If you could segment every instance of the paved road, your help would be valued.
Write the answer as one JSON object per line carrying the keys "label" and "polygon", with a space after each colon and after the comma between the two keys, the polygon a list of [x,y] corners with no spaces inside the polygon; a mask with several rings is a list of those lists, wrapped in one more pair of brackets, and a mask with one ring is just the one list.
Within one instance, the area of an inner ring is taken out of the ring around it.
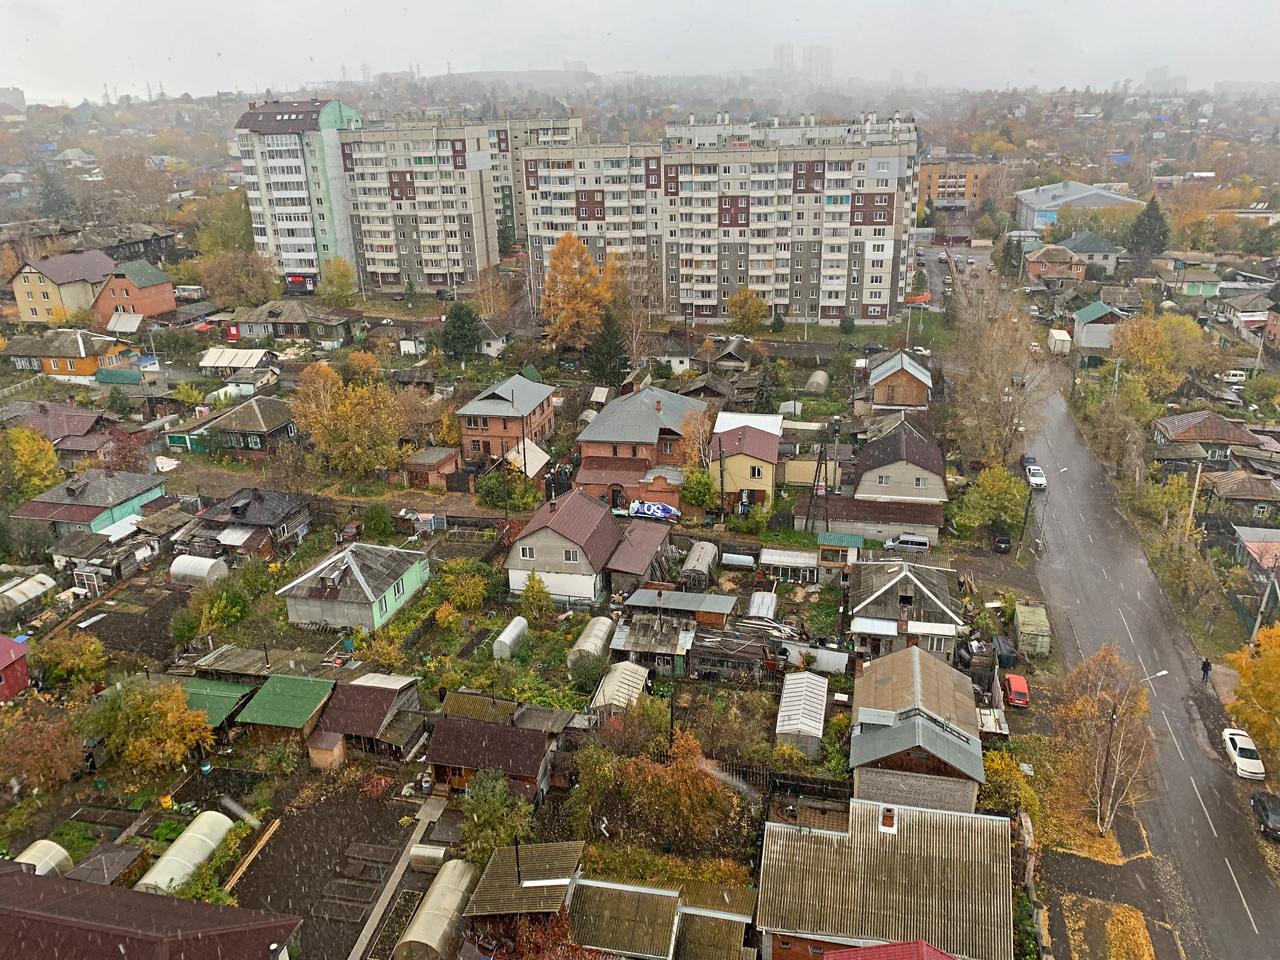
{"label": "paved road", "polygon": [[1197,652],[1163,595],[1132,530],[1115,505],[1112,489],[1077,431],[1062,398],[1055,394],[1046,406],[1044,427],[1032,450],[1049,477],[1049,492],[1038,496],[1037,511],[1048,553],[1039,564],[1040,582],[1070,666],[1114,639],[1148,676],[1167,669],[1170,674],[1149,681],[1149,695],[1158,738],[1158,769],[1152,797],[1138,809],[1157,863],[1161,898],[1187,960],[1231,958],[1280,958],[1280,894],[1261,856],[1247,799],[1250,788],[1229,772],[1217,746],[1225,719],[1221,706],[1201,682]]}

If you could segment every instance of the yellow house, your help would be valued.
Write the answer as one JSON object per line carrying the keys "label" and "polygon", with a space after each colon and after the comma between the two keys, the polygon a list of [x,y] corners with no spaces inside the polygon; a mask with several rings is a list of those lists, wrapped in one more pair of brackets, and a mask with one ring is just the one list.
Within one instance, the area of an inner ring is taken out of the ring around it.
{"label": "yellow house", "polygon": [[49,330],[42,336],[20,336],[11,338],[0,351],[0,356],[19,371],[42,372],[52,378],[72,382],[94,379],[99,369],[127,365],[138,354],[135,346],[112,337],[78,329]]}
{"label": "yellow house", "polygon": [[114,260],[100,250],[88,250],[28,261],[14,277],[12,286],[18,309],[18,323],[40,323],[55,326],[79,310],[91,310],[98,293],[116,268]]}
{"label": "yellow house", "polygon": [[775,475],[778,458],[778,436],[760,429],[747,426],[740,426],[713,436],[709,448],[709,467],[715,490],[720,493],[725,509],[745,512],[758,503],[767,512],[771,507],[775,486]]}

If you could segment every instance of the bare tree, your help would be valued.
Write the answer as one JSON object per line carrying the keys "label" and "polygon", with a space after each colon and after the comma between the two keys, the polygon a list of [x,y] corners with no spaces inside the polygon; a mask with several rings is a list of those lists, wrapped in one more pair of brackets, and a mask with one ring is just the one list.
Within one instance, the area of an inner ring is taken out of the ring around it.
{"label": "bare tree", "polygon": [[1000,290],[991,278],[980,278],[959,301],[960,346],[957,353],[959,371],[955,377],[955,404],[958,446],[966,461],[987,465],[1006,464],[1035,431],[1042,404],[1053,391],[1053,378],[1043,362],[1047,354],[1029,317],[1020,311],[1014,295]]}
{"label": "bare tree", "polygon": [[680,428],[681,435],[680,448],[685,467],[689,469],[695,469],[706,465],[708,461],[708,451],[714,424],[710,408],[703,411],[692,409],[688,410],[681,419]]}
{"label": "bare tree", "polygon": [[1064,684],[1064,699],[1055,712],[1055,727],[1068,749],[1089,802],[1095,808],[1095,821],[1101,835],[1108,833],[1121,806],[1137,802],[1144,795],[1152,764],[1153,744],[1149,721],[1149,706],[1139,670],[1133,662],[1123,657],[1114,641],[1109,643],[1070,672]]}
{"label": "bare tree", "polygon": [[484,319],[501,320],[505,318],[513,300],[510,283],[495,266],[488,266],[479,271],[473,286],[472,299],[481,315]]}
{"label": "bare tree", "polygon": [[647,354],[651,345],[650,320],[653,315],[662,311],[661,262],[646,260],[643,250],[637,257],[615,259],[611,273],[611,305],[614,316],[620,326],[629,355],[634,363]]}

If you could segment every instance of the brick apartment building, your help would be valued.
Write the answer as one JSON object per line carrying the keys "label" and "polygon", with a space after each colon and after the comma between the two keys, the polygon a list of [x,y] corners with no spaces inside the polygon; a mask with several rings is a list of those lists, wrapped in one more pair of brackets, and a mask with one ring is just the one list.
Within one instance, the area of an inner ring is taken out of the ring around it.
{"label": "brick apartment building", "polygon": [[715,322],[727,320],[726,300],[745,285],[763,296],[774,314],[834,325],[847,316],[869,323],[884,323],[897,314],[905,287],[916,198],[916,130],[911,121],[879,121],[874,114],[851,123],[819,126],[812,116],[790,124],[733,123],[719,116],[716,123],[671,124],[662,144],[603,144],[524,148],[520,156],[534,281],[541,284],[549,250],[566,231],[580,236],[600,264],[610,252],[659,263],[668,316]]}
{"label": "brick apartment building", "polygon": [[554,415],[551,398],[555,388],[515,375],[486,389],[457,411],[463,457],[470,462],[483,461],[503,456],[524,441],[541,444],[554,430]]}
{"label": "brick apartment building", "polygon": [[125,313],[151,317],[176,310],[172,279],[165,273],[144,260],[134,260],[119,264],[98,293],[94,303],[94,309],[103,323],[109,322],[114,314]]}

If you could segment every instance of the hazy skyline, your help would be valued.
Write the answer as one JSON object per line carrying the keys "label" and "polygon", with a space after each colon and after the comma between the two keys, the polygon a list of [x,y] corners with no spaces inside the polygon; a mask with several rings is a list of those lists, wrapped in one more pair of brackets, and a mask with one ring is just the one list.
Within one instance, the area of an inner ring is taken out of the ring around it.
{"label": "hazy skyline", "polygon": [[[145,97],[147,84],[170,95],[208,95],[217,90],[285,90],[339,76],[343,63],[352,79],[366,63],[372,74],[420,65],[423,75],[491,70],[559,69],[566,60],[583,60],[593,72],[635,71],[646,74],[681,75],[748,71],[771,66],[774,43],[817,44],[832,46],[834,75],[886,82],[895,69],[909,78],[920,69],[934,86],[979,88],[1013,86],[1107,87],[1127,77],[1140,86],[1149,68],[1162,65],[1188,77],[1190,89],[1209,88],[1218,80],[1280,82],[1280,65],[1273,57],[1241,55],[1248,38],[1280,33],[1280,5],[1273,0],[1130,2],[1087,0],[1040,10],[1002,0],[978,4],[922,0],[908,7],[861,3],[838,7],[809,0],[694,4],[660,0],[620,8],[573,0],[535,7],[509,0],[478,0],[467,5],[376,7],[324,0],[263,3],[229,0],[196,14],[191,7],[152,6],[145,9],[72,0],[50,5],[28,0],[0,0],[0,19],[7,31],[0,63],[0,84],[21,86],[31,102],[101,100],[104,83],[121,94]],[[112,17],[113,6],[128,13]]]}

